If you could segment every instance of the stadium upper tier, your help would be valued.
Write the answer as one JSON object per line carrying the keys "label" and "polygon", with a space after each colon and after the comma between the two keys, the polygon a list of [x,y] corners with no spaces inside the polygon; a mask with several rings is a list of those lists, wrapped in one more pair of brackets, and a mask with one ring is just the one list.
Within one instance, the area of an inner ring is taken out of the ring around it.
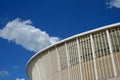
{"label": "stadium upper tier", "polygon": [[120,23],[115,23],[117,24],[113,24],[105,26],[92,30],[81,33],[71,37],[65,39],[60,41],[55,44],[51,45],[40,51],[31,57],[27,64],[26,68],[26,72],[30,80],[120,80]]}

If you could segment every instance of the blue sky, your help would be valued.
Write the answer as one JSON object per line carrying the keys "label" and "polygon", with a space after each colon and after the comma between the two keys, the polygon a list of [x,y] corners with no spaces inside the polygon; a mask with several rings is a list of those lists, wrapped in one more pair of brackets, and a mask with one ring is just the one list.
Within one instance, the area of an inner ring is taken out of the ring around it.
{"label": "blue sky", "polygon": [[68,0],[18,0],[0,0],[0,80],[28,80],[25,70],[27,61],[28,61],[31,56],[41,49],[56,42],[60,40],[79,33],[93,29],[99,27],[106,25],[115,23],[120,22],[120,0]]}

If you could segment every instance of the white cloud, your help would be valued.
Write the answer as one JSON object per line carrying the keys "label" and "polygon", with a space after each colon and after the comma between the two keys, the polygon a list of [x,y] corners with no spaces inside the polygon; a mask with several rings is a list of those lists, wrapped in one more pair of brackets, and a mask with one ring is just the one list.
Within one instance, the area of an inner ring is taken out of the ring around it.
{"label": "white cloud", "polygon": [[5,70],[1,71],[0,72],[0,76],[4,77],[2,76],[8,76],[9,74],[9,72]]}
{"label": "white cloud", "polygon": [[16,80],[26,80],[23,78],[16,78]]}
{"label": "white cloud", "polygon": [[10,41],[14,41],[15,43],[20,45],[27,49],[28,50],[36,52],[51,44],[53,44],[57,42],[58,40],[59,42],[59,38],[58,37],[50,36],[49,35],[49,34],[44,31],[40,30],[42,29],[34,28],[36,27],[30,24],[33,23],[29,20],[23,21],[21,19],[17,18],[10,22],[8,22],[4,28],[0,30],[0,37],[4,39],[6,39]]}
{"label": "white cloud", "polygon": [[109,8],[115,7],[116,8],[120,8],[120,0],[110,0],[107,4]]}

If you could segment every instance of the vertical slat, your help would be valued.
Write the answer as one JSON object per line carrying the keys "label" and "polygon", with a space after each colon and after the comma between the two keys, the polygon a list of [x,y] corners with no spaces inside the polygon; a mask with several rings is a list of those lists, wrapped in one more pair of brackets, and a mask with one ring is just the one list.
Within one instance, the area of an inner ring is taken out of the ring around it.
{"label": "vertical slat", "polygon": [[58,64],[58,68],[59,72],[58,70],[59,76],[59,80],[61,80],[61,73],[60,62],[60,58],[58,52],[57,47],[55,46],[57,57]]}
{"label": "vertical slat", "polygon": [[112,62],[114,72],[114,76],[117,76],[117,74],[115,62],[113,54],[113,50],[110,37],[109,32],[107,29],[106,31],[108,43],[110,50],[109,48],[110,51]]}
{"label": "vertical slat", "polygon": [[94,48],[94,44],[92,34],[90,34],[91,44],[93,56],[94,67],[95,69],[95,74],[96,80],[98,80],[98,75],[97,71],[96,62],[95,57],[96,59],[95,54],[94,50],[95,52]]}
{"label": "vertical slat", "polygon": [[[54,72],[53,71],[52,66],[51,55],[48,49],[48,53],[50,64],[50,70],[51,74]],[[50,75],[50,80],[53,80],[52,76],[53,75]]]}
{"label": "vertical slat", "polygon": [[66,42],[65,43],[66,53],[67,57],[68,69],[68,76],[69,80],[70,80],[70,69],[69,71],[70,67],[70,63],[69,60],[70,62],[70,57],[68,52]]}
{"label": "vertical slat", "polygon": [[80,56],[81,58],[80,47],[79,42],[77,37],[76,39],[77,43],[77,47],[79,59],[80,68],[80,72],[81,80],[83,80],[83,76],[82,73],[83,75],[82,71],[81,60]]}

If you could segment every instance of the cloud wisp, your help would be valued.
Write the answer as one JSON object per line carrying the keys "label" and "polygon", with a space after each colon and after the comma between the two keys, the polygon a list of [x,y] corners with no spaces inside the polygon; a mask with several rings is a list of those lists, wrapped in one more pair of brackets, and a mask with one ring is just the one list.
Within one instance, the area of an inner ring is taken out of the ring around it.
{"label": "cloud wisp", "polygon": [[9,72],[5,70],[1,71],[0,70],[0,75],[1,77],[8,76],[9,76]]}
{"label": "cloud wisp", "polygon": [[120,8],[120,0],[109,0],[109,2],[107,4],[109,8],[114,8],[112,7],[119,8]]}
{"label": "cloud wisp", "polygon": [[16,80],[26,80],[23,78],[16,78]]}
{"label": "cloud wisp", "polygon": [[58,40],[59,42],[59,38],[58,37],[50,36],[49,35],[49,34],[44,31],[40,30],[42,29],[34,28],[36,27],[31,24],[32,22],[29,20],[24,21],[18,18],[16,19],[15,19],[12,21],[7,23],[5,27],[2,29],[0,29],[0,37],[4,39],[8,39],[7,40],[15,42],[15,43],[20,45],[30,51],[32,51],[36,52],[42,49],[51,44],[53,44],[57,42]]}

